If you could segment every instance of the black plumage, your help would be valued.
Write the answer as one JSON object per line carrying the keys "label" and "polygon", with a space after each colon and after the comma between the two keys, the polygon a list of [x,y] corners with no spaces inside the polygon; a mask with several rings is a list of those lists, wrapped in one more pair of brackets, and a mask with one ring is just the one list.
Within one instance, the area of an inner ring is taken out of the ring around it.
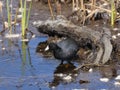
{"label": "black plumage", "polygon": [[55,43],[50,43],[49,46],[49,50],[53,52],[55,58],[61,60],[62,62],[66,60],[66,61],[70,62],[76,55],[77,52],[79,48],[77,42],[74,40],[70,38],[66,38],[66,39],[59,41],[61,42]]}

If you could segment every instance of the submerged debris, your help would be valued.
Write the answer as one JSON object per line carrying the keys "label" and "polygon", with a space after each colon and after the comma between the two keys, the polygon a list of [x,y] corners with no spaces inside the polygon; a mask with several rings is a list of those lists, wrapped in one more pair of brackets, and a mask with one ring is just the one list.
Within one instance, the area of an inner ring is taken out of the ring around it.
{"label": "submerged debris", "polygon": [[86,81],[88,80],[84,81],[86,80],[80,80],[79,83],[81,84],[90,83],[90,81]]}

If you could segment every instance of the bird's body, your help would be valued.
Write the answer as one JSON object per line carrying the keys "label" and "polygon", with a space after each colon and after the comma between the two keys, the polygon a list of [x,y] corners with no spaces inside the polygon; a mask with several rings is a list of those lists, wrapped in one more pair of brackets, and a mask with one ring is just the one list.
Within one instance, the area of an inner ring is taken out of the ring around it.
{"label": "bird's body", "polygon": [[64,61],[65,60],[69,62],[70,61],[75,57],[78,50],[78,46],[76,41],[70,38],[66,38],[68,39],[65,39],[57,43],[50,43],[49,46],[50,50],[53,51],[54,57],[57,59]]}

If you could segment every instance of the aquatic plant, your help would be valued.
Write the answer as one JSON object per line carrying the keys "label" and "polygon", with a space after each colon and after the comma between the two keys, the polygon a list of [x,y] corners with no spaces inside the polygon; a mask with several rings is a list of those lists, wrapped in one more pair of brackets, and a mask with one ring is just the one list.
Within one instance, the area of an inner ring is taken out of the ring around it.
{"label": "aquatic plant", "polygon": [[111,8],[111,26],[114,27],[114,25],[116,18],[117,13],[116,10],[114,0],[110,0]]}
{"label": "aquatic plant", "polygon": [[[11,14],[12,14],[11,11],[13,10],[9,10],[12,9],[12,0],[7,0],[6,4],[7,8],[7,12],[8,22],[8,30],[10,30],[10,35],[12,32],[11,19],[12,19]],[[11,8],[10,7],[9,3],[11,2]]]}
{"label": "aquatic plant", "polygon": [[[22,40],[23,38],[22,43],[22,60],[24,65],[26,62],[27,56],[26,57],[27,54],[28,53],[28,55],[29,55],[29,53],[30,52],[28,52],[27,51],[27,47],[28,48],[26,44],[26,42],[24,42],[26,38],[26,34],[28,27],[29,20],[31,8],[32,6],[32,1],[30,1],[28,11],[27,10],[27,1],[26,0],[22,1],[24,0],[20,0],[20,7],[22,10],[21,14],[22,14],[21,22],[22,36]],[[31,57],[29,56],[28,57]]]}
{"label": "aquatic plant", "polygon": [[[89,21],[87,20],[92,21],[90,20],[95,21],[96,19],[99,20],[97,19],[102,19],[105,21],[103,22],[108,21],[107,24],[110,20],[111,26],[114,26],[114,24],[117,18],[118,20],[120,16],[120,11],[119,13],[116,9],[120,7],[119,4],[120,6],[120,1],[118,0],[98,0],[100,1],[94,0],[72,0],[71,4],[72,3],[71,8],[73,9],[71,10],[72,12],[73,13],[69,16],[67,17],[69,17],[72,16],[71,17],[74,18],[74,17],[72,17],[73,15],[76,17],[77,17],[78,22],[84,25],[86,21]],[[63,0],[62,0],[62,4],[64,4],[63,2]],[[66,1],[64,0],[65,3],[67,0]],[[48,3],[49,5],[49,2]]]}
{"label": "aquatic plant", "polygon": [[26,30],[28,27],[29,20],[31,8],[32,6],[32,1],[30,1],[29,9],[28,10],[28,14],[27,12],[27,8],[26,3],[27,5],[26,0],[22,1],[24,0],[20,0],[20,3],[21,7],[20,7],[22,10],[22,17],[21,21],[22,21],[21,25],[22,31],[22,38],[24,39],[25,38]]}
{"label": "aquatic plant", "polygon": [[[13,12],[13,6],[12,8],[13,2],[13,0],[6,0],[7,18],[9,19],[6,21],[4,21],[4,16],[3,18],[4,26],[6,27],[8,26],[7,30],[11,32],[8,34],[7,32],[5,35],[6,38],[11,38],[9,39],[14,38],[16,38],[17,35],[17,37],[21,36],[21,34],[19,34],[19,35],[15,32],[15,35],[13,31],[12,33],[13,29],[15,31],[16,29],[16,24],[18,19],[18,15],[22,17],[19,18],[20,21],[21,19],[21,24],[19,21],[20,26],[21,26],[20,30],[22,31],[20,31],[22,34],[22,37],[21,40],[22,38],[21,42],[22,40],[21,47],[21,51],[19,50],[20,51],[20,55],[22,60],[23,65],[24,64],[26,63],[27,55],[28,55],[29,60],[30,58],[30,52],[27,51],[27,47],[28,49],[26,42],[26,38],[27,40],[26,34],[28,30],[29,21],[30,15],[32,4],[32,0],[29,0],[29,3],[28,0],[18,0],[18,7],[15,7],[15,12]],[[8,44],[14,43],[14,41],[13,41],[10,43]],[[7,39],[9,40],[8,42],[12,40]],[[4,31],[5,31],[4,29],[1,33]],[[14,16],[13,18],[11,17]]]}

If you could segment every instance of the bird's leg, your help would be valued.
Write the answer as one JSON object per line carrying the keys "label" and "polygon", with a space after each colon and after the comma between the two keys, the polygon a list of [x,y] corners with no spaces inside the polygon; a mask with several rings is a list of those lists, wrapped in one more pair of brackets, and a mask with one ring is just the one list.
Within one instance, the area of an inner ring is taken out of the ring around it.
{"label": "bird's leg", "polygon": [[70,60],[69,62],[68,60],[68,64],[73,65]]}
{"label": "bird's leg", "polygon": [[64,60],[62,60],[60,64],[61,66],[63,64]]}

